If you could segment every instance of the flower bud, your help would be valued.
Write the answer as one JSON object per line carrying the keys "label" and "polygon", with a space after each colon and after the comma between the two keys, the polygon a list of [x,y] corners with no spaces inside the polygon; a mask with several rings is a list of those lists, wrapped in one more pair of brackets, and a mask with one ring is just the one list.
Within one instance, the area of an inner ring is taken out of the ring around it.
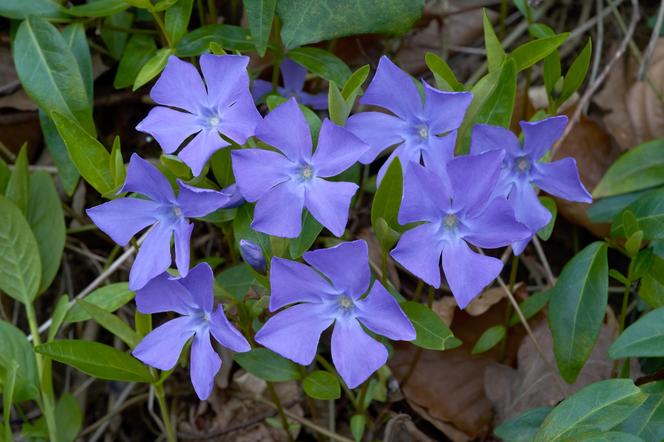
{"label": "flower bud", "polygon": [[250,241],[242,239],[240,242],[240,251],[241,255],[245,262],[251,266],[255,270],[260,273],[264,273],[266,269],[266,261],[262,250],[260,246]]}

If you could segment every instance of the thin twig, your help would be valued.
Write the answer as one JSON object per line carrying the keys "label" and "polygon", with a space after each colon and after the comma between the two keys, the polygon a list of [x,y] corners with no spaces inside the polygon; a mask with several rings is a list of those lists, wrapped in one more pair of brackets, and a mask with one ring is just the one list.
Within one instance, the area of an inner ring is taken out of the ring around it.
{"label": "thin twig", "polygon": [[659,9],[656,20],[655,25],[653,30],[648,44],[643,57],[637,76],[638,80],[643,80],[651,59],[657,43],[664,20],[664,0],[661,0]]}
{"label": "thin twig", "polygon": [[544,268],[546,276],[551,287],[555,286],[556,280],[553,274],[550,266],[538,237],[535,235],[532,241],[542,265]]}

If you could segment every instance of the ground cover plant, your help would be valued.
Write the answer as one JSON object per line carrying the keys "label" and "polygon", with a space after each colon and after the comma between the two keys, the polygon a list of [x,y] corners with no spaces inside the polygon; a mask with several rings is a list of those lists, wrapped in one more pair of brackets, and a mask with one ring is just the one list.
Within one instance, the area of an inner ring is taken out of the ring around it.
{"label": "ground cover plant", "polygon": [[0,17],[0,441],[148,440],[521,441],[664,441],[664,39],[664,3],[602,0],[594,2],[519,1],[89,0],[1,0]]}

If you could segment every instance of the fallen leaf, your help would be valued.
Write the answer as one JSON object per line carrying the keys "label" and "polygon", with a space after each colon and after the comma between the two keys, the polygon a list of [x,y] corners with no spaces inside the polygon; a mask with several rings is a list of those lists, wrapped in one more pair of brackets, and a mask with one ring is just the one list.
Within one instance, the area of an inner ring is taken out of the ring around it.
{"label": "fallen leaf", "polygon": [[458,306],[453,296],[446,296],[434,301],[432,305],[432,309],[442,320],[447,326],[450,326],[453,320],[455,311]]}
{"label": "fallen leaf", "polygon": [[433,439],[430,438],[418,429],[412,421],[411,416],[407,414],[397,414],[387,422],[383,438],[383,442],[433,442]]}

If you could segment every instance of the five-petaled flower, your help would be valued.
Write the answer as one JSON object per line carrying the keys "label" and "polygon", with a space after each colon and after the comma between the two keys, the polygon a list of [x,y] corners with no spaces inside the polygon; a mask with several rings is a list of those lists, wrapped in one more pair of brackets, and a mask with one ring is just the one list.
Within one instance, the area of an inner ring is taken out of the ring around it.
{"label": "five-petaled flower", "polygon": [[550,212],[540,203],[533,184],[550,194],[567,200],[586,203],[592,202],[592,198],[580,180],[575,160],[570,157],[549,163],[540,161],[560,137],[567,123],[567,116],[556,116],[535,122],[521,122],[523,137],[523,146],[511,131],[502,127],[483,125],[475,126],[472,133],[471,152],[478,153],[494,150],[504,150],[505,154],[500,178],[494,194],[506,197],[514,209],[517,220],[529,227],[531,232],[530,238],[512,244],[515,254],[521,254],[532,236],[548,224],[551,218]]}
{"label": "five-petaled flower", "polygon": [[464,92],[447,92],[438,90],[423,82],[424,94],[424,102],[413,79],[383,55],[380,60],[376,73],[359,103],[378,106],[391,111],[394,115],[374,111],[357,113],[348,119],[346,127],[372,147],[359,159],[363,163],[370,163],[383,151],[393,145],[397,146],[380,170],[378,176],[379,183],[394,157],[399,157],[405,171],[410,162],[420,163],[421,158],[426,165],[441,164],[453,158],[457,130],[463,120],[466,110],[472,99],[472,94]]}
{"label": "five-petaled flower", "polygon": [[[314,95],[303,91],[304,87],[307,70],[288,58],[284,58],[280,66],[284,86],[277,87],[277,91],[282,97],[289,98],[293,97],[300,103],[313,109],[320,110],[325,110],[328,106],[328,97],[325,91]],[[258,79],[253,81],[252,94],[255,100],[258,101],[263,98],[272,91],[272,83],[261,79]]]}
{"label": "five-petaled flower", "polygon": [[249,90],[249,78],[246,68],[249,60],[247,56],[202,54],[199,60],[205,84],[194,66],[171,55],[166,67],[150,93],[150,97],[161,106],[154,107],[145,119],[138,124],[137,129],[153,136],[166,153],[174,153],[190,135],[197,134],[177,155],[190,167],[194,175],[199,175],[212,154],[230,143],[220,137],[219,133],[239,144],[243,144],[250,137],[261,118],[255,106]]}
{"label": "five-petaled flower", "polygon": [[250,345],[235,327],[228,322],[221,304],[214,311],[213,274],[208,263],[201,263],[194,267],[186,277],[175,278],[166,273],[154,278],[144,287],[136,292],[137,309],[144,314],[175,312],[181,316],[166,322],[145,336],[132,353],[136,358],[153,367],[163,370],[170,370],[175,366],[187,341],[193,337],[190,360],[190,377],[196,393],[201,400],[206,399],[212,390],[215,374],[219,371],[222,361],[212,347],[210,335],[223,346],[237,352],[245,352],[250,350]]}
{"label": "five-petaled flower", "polygon": [[404,181],[404,195],[398,218],[400,224],[424,222],[403,234],[391,256],[406,268],[432,286],[440,287],[440,264],[442,255],[442,267],[449,286],[459,306],[463,308],[499,275],[503,265],[501,260],[479,254],[471,250],[468,243],[482,248],[498,248],[528,237],[530,232],[527,227],[516,221],[512,208],[503,197],[492,198],[492,191],[498,179],[504,154],[498,150],[478,155],[465,155],[449,161],[444,168],[426,168],[414,163],[409,164]]}
{"label": "five-petaled flower", "polygon": [[239,203],[234,185],[220,191],[190,186],[178,180],[179,192],[177,199],[170,184],[164,175],[154,166],[134,153],[130,160],[124,185],[119,192],[133,192],[143,195],[149,199],[128,197],[115,199],[85,211],[95,224],[121,246],[125,246],[136,233],[148,226],[153,225],[140,248],[130,272],[129,285],[132,290],[140,289],[151,279],[167,270],[171,264],[171,239],[174,235],[176,263],[179,273],[183,276],[188,274],[190,259],[190,241],[193,225],[187,218],[202,217],[220,208],[235,206]]}
{"label": "five-petaled flower", "polygon": [[270,278],[271,289],[270,311],[275,311],[287,305],[295,304],[282,310],[269,319],[256,335],[256,342],[302,365],[309,365],[314,359],[322,332],[333,324],[331,347],[333,363],[344,381],[350,388],[354,388],[363,382],[386,362],[388,354],[386,347],[370,336],[363,328],[395,340],[413,340],[416,336],[414,328],[395,300],[377,280],[369,291],[371,278],[368,257],[368,248],[366,242],[359,240],[340,244],[334,247],[304,253],[304,259],[311,267],[294,261],[273,257]]}
{"label": "five-petaled flower", "polygon": [[292,238],[300,234],[302,226],[302,212],[305,207],[314,218],[338,237],[342,235],[347,224],[350,202],[358,187],[355,183],[330,181],[323,179],[338,175],[353,165],[366,150],[368,146],[350,132],[326,119],[322,123],[315,152],[312,153],[312,138],[307,122],[295,99],[291,98],[268,114],[256,130],[256,138],[276,148],[278,152],[262,149],[241,149],[232,151],[232,165],[240,193],[247,201],[256,202],[252,226],[255,230],[276,236]]}

